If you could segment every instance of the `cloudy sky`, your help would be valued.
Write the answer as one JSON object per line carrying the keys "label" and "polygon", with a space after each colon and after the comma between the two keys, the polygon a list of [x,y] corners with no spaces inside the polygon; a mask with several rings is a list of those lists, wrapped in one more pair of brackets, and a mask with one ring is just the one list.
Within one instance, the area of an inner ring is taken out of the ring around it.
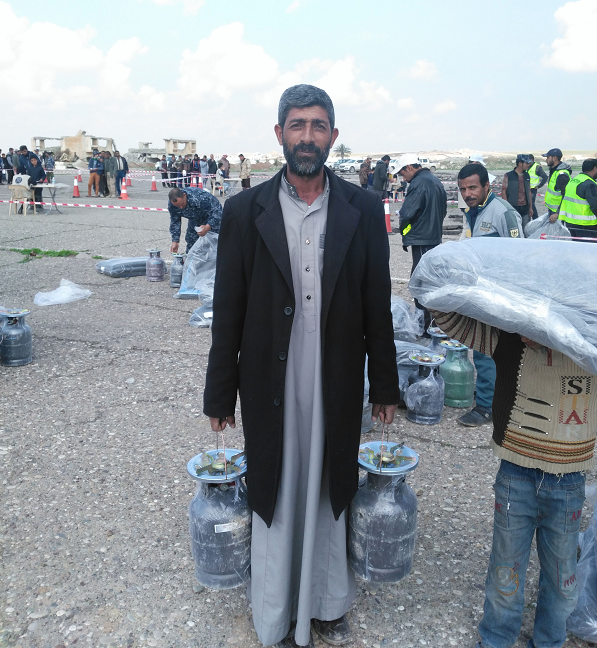
{"label": "cloudy sky", "polygon": [[595,110],[597,103],[597,58],[594,47],[597,30],[597,0],[540,0],[484,2],[429,0],[382,2],[349,0],[57,0],[0,1],[0,94],[2,101],[0,148],[28,143],[32,135],[68,136],[82,129],[93,135],[114,137],[121,151],[147,140],[163,147],[163,137],[197,138],[198,152],[277,151],[273,130],[279,96],[284,88],[303,81],[326,88],[335,104],[340,141],[360,152],[470,148],[476,150],[597,149]]}

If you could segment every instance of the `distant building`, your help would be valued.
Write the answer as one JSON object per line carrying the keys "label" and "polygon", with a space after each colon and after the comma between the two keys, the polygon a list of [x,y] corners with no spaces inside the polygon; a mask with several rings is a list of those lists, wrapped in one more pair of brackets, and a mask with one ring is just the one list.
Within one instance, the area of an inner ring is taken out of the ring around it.
{"label": "distant building", "polygon": [[[31,138],[31,149],[50,150],[54,151],[60,159],[66,153],[68,157],[71,161],[75,158],[75,154],[80,159],[84,160],[93,155],[93,150],[96,149],[102,151],[106,150],[112,152],[116,151],[114,140],[111,138],[87,135],[86,131],[80,130],[76,135],[59,137],[36,136]],[[49,142],[57,142],[57,144],[49,144]]]}

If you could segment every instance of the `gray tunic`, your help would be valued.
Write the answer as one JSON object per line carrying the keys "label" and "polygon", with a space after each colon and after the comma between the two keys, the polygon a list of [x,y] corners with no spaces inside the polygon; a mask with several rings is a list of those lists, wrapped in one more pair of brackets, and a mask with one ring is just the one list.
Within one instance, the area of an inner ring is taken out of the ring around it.
{"label": "gray tunic", "polygon": [[296,621],[295,640],[298,645],[309,645],[311,619],[334,620],[346,613],[355,597],[354,575],[347,564],[346,517],[344,513],[335,522],[328,494],[328,479],[323,467],[325,441],[322,384],[321,349],[321,283],[329,191],[327,179],[324,191],[310,207],[299,196],[283,176],[279,193],[289,250],[296,306],[288,353],[284,401],[284,420],[282,477],[272,524],[269,529],[258,515],[252,514],[251,580],[248,590],[252,606],[254,625],[260,641],[268,647],[287,636],[292,622]]}

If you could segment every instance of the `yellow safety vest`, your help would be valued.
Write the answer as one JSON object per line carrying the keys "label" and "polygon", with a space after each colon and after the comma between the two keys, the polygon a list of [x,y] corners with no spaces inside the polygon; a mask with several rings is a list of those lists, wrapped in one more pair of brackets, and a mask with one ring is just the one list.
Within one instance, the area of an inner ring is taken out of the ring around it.
{"label": "yellow safety vest", "polygon": [[597,215],[593,213],[587,200],[579,197],[577,191],[579,185],[586,180],[590,180],[596,184],[597,182],[587,174],[581,173],[569,182],[565,190],[565,194],[560,207],[559,218],[564,221],[571,224],[587,226],[597,225]]}
{"label": "yellow safety vest", "polygon": [[538,166],[538,162],[534,162],[532,166],[530,167],[528,171],[530,178],[530,188],[533,189],[537,188],[541,181],[541,176],[537,175],[536,170]]}
{"label": "yellow safety vest", "polygon": [[562,173],[567,173],[570,177],[570,171],[567,169],[555,170],[549,179],[548,185],[545,197],[545,205],[551,212],[557,212],[562,201],[563,196],[561,191],[556,191],[555,188],[558,176]]}

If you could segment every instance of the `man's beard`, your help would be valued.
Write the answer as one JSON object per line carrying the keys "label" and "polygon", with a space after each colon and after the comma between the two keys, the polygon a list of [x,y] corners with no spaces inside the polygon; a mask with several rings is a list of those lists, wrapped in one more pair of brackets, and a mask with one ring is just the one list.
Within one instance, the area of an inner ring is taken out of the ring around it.
{"label": "man's beard", "polygon": [[[285,140],[283,140],[283,152],[288,164],[290,171],[296,175],[306,177],[313,177],[317,176],[323,167],[328,157],[331,144],[331,138],[327,146],[323,151],[313,143],[307,144],[297,144],[291,150],[288,146]],[[301,159],[301,152],[315,153],[315,158]]]}

